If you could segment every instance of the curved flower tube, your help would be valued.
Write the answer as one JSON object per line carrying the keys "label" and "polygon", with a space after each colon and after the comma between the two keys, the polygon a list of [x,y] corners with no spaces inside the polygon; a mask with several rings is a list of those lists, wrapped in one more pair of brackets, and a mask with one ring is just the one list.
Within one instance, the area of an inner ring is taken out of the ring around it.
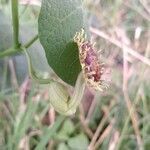
{"label": "curved flower tube", "polygon": [[73,115],[76,111],[76,110],[82,99],[84,93],[85,85],[85,81],[84,81],[82,73],[80,73],[76,82],[73,95],[69,95],[68,91],[67,93],[67,88],[62,84],[58,82],[53,82],[49,85],[50,99],[49,97],[51,105],[55,108],[56,111],[64,115]]}

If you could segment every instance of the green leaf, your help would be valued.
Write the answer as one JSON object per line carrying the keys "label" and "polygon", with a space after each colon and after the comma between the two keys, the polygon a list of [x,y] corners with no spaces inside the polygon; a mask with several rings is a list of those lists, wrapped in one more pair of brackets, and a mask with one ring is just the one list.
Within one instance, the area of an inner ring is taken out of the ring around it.
{"label": "green leaf", "polygon": [[74,132],[75,128],[73,122],[69,119],[67,119],[64,123],[62,128],[61,131],[62,132],[68,135],[72,134]]}
{"label": "green leaf", "polygon": [[41,11],[39,17],[39,36],[41,43],[43,46],[45,50],[47,59],[49,64],[58,76],[63,80],[69,84],[74,85],[81,68],[78,56],[78,49],[77,44],[73,42],[73,38],[76,32],[80,31],[82,27],[83,28],[84,28],[88,27],[85,25],[85,19],[83,10],[82,1],[80,0],[43,0],[42,3]]}
{"label": "green leaf", "polygon": [[65,120],[65,121],[60,131],[57,133],[56,138],[62,141],[64,141],[68,140],[70,135],[74,132],[75,128],[73,122],[69,119]]}
{"label": "green leaf", "polygon": [[74,150],[87,150],[89,143],[87,136],[81,133],[81,134],[78,135],[69,139],[68,144],[69,147]]}
{"label": "green leaf", "polygon": [[57,150],[69,150],[69,149],[65,143],[60,143],[58,146]]}

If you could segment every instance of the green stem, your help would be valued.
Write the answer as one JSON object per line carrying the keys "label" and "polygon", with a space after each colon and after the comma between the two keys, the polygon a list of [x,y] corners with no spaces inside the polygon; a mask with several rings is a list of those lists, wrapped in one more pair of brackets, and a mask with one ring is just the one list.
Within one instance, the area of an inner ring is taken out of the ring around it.
{"label": "green stem", "polygon": [[0,58],[4,58],[3,57],[15,54],[18,52],[18,49],[10,48],[0,53]]}
{"label": "green stem", "polygon": [[38,38],[38,34],[34,36],[29,42],[24,45],[24,46],[26,49],[30,47]]}
{"label": "green stem", "polygon": [[[0,58],[4,58],[2,57],[13,55],[17,53],[18,52],[22,52],[23,50],[21,47],[21,46],[17,48],[10,48],[5,50],[1,52],[0,53]],[[26,50],[28,48],[38,39],[38,35],[35,35],[30,41],[23,46]]]}
{"label": "green stem", "polygon": [[48,84],[55,81],[53,81],[53,80],[49,78],[45,79],[42,78],[37,76],[37,75],[33,67],[30,56],[28,53],[28,52],[25,48],[21,48],[24,50],[27,60],[29,73],[30,77],[34,80],[40,84]]}
{"label": "green stem", "polygon": [[13,29],[13,33],[14,47],[15,49],[19,47],[20,46],[19,39],[19,26],[18,11],[18,0],[12,0],[11,6],[12,12],[12,17]]}

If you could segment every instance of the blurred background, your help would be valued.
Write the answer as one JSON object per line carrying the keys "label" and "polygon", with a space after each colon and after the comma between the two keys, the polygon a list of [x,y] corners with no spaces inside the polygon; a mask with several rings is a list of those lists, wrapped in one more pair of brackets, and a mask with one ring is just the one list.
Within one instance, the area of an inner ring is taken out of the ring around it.
{"label": "blurred background", "polygon": [[[74,116],[64,117],[55,112],[48,102],[50,92],[47,85],[40,85],[29,79],[26,59],[23,55],[19,55],[0,59],[0,150],[52,150],[150,150],[150,1],[146,0],[84,0],[84,2],[88,18],[89,28],[92,41],[96,42],[96,48],[102,50],[101,59],[111,71],[111,81],[109,89],[102,93],[97,93],[94,95],[87,89],[77,112]],[[41,0],[19,0],[20,37],[20,41],[24,43],[30,40],[33,36],[37,34],[38,17],[40,10]],[[0,52],[10,47],[12,43],[11,0],[0,0]],[[39,76],[56,76],[49,66],[46,59],[44,51],[39,41],[37,41],[27,50],[32,58],[32,62],[35,69]]]}

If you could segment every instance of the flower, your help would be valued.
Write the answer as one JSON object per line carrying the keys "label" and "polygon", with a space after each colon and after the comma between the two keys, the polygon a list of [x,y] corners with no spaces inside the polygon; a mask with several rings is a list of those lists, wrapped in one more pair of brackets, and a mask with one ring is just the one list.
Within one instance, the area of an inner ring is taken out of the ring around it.
{"label": "flower", "polygon": [[104,71],[105,70],[103,66],[104,66],[104,64],[100,62],[99,55],[98,51],[95,49],[94,44],[87,40],[86,41],[86,36],[84,32],[84,29],[81,29],[81,31],[76,33],[74,37],[74,42],[77,43],[79,51],[79,58],[81,65],[83,74],[87,85],[92,88],[96,90],[102,91],[106,88],[108,87],[107,79],[108,78],[104,75],[109,74]]}

